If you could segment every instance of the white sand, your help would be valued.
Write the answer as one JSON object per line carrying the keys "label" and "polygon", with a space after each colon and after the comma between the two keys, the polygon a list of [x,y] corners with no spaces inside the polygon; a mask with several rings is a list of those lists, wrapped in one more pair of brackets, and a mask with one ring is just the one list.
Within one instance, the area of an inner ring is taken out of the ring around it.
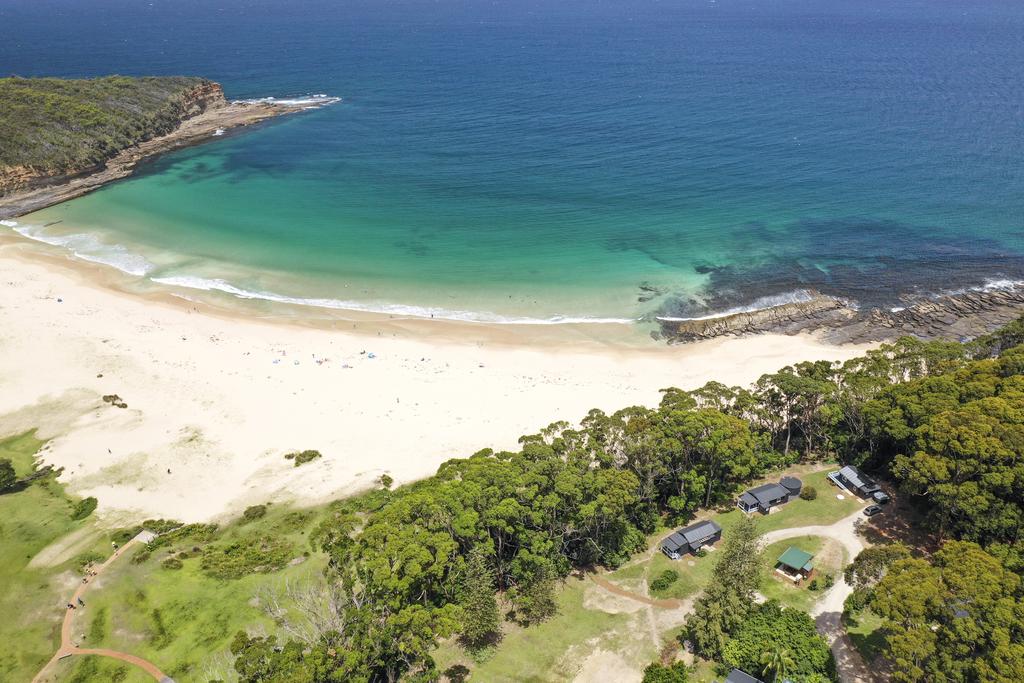
{"label": "white sand", "polygon": [[[76,494],[97,496],[101,514],[113,523],[158,516],[193,521],[216,519],[269,499],[315,503],[367,487],[384,472],[402,483],[431,474],[441,462],[486,448],[515,448],[518,437],[558,420],[578,421],[592,406],[611,411],[633,404],[656,405],[663,387],[695,388],[710,379],[741,385],[798,360],[851,358],[868,347],[824,345],[810,336],[768,335],[672,347],[651,343],[639,348],[592,341],[595,330],[544,331],[424,322],[396,324],[363,320],[356,331],[342,331],[234,316],[208,308],[194,312],[182,302],[124,293],[105,281],[107,269],[74,263],[21,240],[0,240],[0,437],[35,427],[52,440],[44,460],[65,468],[62,478]],[[319,449],[325,457],[296,469],[282,454],[299,449]],[[101,402],[103,394],[118,394],[129,406],[123,410]]]}

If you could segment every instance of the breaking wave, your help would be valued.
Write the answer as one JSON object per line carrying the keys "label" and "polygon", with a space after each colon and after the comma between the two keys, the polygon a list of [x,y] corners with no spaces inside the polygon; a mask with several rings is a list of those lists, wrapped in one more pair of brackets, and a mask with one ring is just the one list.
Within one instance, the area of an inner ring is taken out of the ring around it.
{"label": "breaking wave", "polygon": [[345,310],[394,315],[406,317],[429,318],[476,323],[522,325],[596,324],[632,324],[638,320],[626,318],[555,316],[548,318],[510,317],[488,312],[478,312],[388,303],[369,303],[328,298],[315,298],[293,297],[275,293],[241,288],[219,278],[206,278],[185,275],[181,276],[151,277],[151,281],[160,284],[206,291],[220,291],[242,299],[255,299],[294,305],[339,310]]}
{"label": "breaking wave", "polygon": [[717,319],[741,313],[748,313],[775,308],[787,304],[808,302],[814,299],[814,294],[807,290],[804,289],[761,297],[746,305],[734,307],[721,311],[715,312],[700,316],[679,317],[673,316],[656,316],[656,320],[668,322],[681,322]]}
{"label": "breaking wave", "polygon": [[78,233],[65,235],[59,235],[45,232],[45,227],[34,225],[24,225],[11,220],[3,220],[0,224],[11,228],[24,237],[51,245],[64,248],[80,259],[109,266],[128,274],[141,277],[153,271],[155,266],[143,256],[132,252],[120,244],[107,244],[89,234]]}
{"label": "breaking wave", "polygon": [[259,103],[266,104],[274,104],[288,106],[300,106],[305,105],[309,108],[316,108],[329,105],[341,101],[340,97],[329,96],[321,93],[304,97],[290,98],[280,98],[270,97],[236,100],[233,102],[255,104]]}

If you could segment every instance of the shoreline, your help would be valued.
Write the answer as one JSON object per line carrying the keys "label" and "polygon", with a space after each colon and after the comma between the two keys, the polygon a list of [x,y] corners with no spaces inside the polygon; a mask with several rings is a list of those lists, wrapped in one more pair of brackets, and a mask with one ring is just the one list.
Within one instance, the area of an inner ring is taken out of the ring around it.
{"label": "shoreline", "polygon": [[123,150],[105,162],[102,168],[73,175],[49,178],[42,185],[0,195],[0,219],[10,219],[47,208],[84,195],[115,181],[131,176],[140,166],[165,153],[212,141],[232,131],[281,116],[318,108],[337,102],[338,98],[324,98],[277,100],[273,99],[224,101],[210,106],[200,113],[183,120],[175,130],[165,135],[155,137]]}
{"label": "shoreline", "polygon": [[[317,320],[276,309],[254,314],[252,309],[188,301],[167,293],[139,294],[121,290],[106,267],[76,261],[51,247],[13,236],[0,240],[0,266],[6,276],[0,283],[0,436],[38,428],[41,437],[52,439],[41,455],[45,463],[64,468],[62,478],[76,494],[97,496],[104,523],[162,517],[201,522],[235,515],[249,505],[274,501],[314,504],[365,489],[385,472],[401,484],[432,474],[445,459],[468,456],[482,448],[512,448],[519,438],[558,420],[579,421],[592,407],[612,412],[633,405],[656,405],[664,387],[695,388],[710,380],[746,386],[762,374],[802,360],[844,360],[861,354],[874,344],[834,346],[811,335],[763,335],[669,347],[634,334],[616,340],[595,325],[505,326],[358,315],[342,320]],[[301,449],[318,449],[325,457],[296,469],[282,454]],[[123,410],[101,400],[113,393],[128,405]]]}

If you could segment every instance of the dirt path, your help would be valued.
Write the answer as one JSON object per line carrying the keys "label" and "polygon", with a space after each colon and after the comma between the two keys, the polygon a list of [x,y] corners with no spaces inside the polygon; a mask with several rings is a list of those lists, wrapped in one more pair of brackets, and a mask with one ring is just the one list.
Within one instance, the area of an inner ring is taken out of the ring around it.
{"label": "dirt path", "polygon": [[677,609],[685,605],[682,601],[674,599],[655,599],[632,592],[617,585],[599,576],[591,575],[591,580],[609,592],[620,596],[625,597],[645,605],[667,609]]}
{"label": "dirt path", "polygon": [[[819,633],[826,638],[835,657],[840,680],[844,683],[873,683],[876,679],[851,641],[842,624],[842,614],[845,600],[853,590],[840,573],[835,579],[835,583],[813,607],[810,612],[815,621]],[[861,510],[831,525],[810,526],[779,530],[766,533],[763,538],[764,545],[795,537],[809,535],[832,539],[842,544],[851,561],[866,545],[857,533],[857,526],[864,519]]]}
{"label": "dirt path", "polygon": [[76,609],[67,608],[61,630],[61,645],[53,656],[33,679],[33,683],[42,683],[47,672],[56,662],[70,656],[104,656],[128,663],[140,668],[161,683],[173,683],[172,679],[166,675],[152,663],[139,657],[129,654],[106,649],[81,648],[73,642],[72,631],[74,617],[79,607],[79,601],[98,576],[110,565],[135,544],[148,542],[152,537],[152,533],[143,531],[117,550],[101,565],[96,570],[92,577],[87,577],[79,586],[69,601]]}
{"label": "dirt path", "polygon": [[[840,680],[844,683],[875,683],[877,679],[867,666],[851,641],[842,624],[843,605],[852,590],[840,573],[834,584],[813,607],[810,613],[820,634],[826,639],[835,657]],[[857,512],[831,525],[816,525],[777,530],[764,534],[762,541],[764,547],[778,541],[801,536],[819,536],[834,540],[841,544],[851,560],[867,546],[857,533],[857,526],[863,520],[862,510]],[[629,591],[597,575],[592,575],[591,580],[607,591],[648,606],[648,615],[653,624],[653,612],[650,608],[676,609],[685,608],[687,613],[692,609],[693,600],[655,599]],[[650,556],[649,552],[644,555],[645,560]],[[655,631],[655,643],[659,642]]]}

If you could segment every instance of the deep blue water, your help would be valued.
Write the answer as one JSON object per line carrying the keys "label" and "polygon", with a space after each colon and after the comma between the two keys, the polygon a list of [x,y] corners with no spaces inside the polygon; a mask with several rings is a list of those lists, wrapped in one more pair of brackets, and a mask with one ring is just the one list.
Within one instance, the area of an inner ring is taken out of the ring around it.
{"label": "deep blue water", "polygon": [[[594,2],[175,0],[0,0],[0,72],[23,75],[188,74],[218,79],[234,98],[325,93],[343,97],[343,103],[165,158],[143,175],[47,212],[71,227],[108,230],[120,240],[180,256],[153,262],[153,277],[197,275],[260,291],[517,315],[630,316],[649,311],[694,315],[806,287],[888,306],[906,291],[936,292],[1024,274],[1024,3],[1005,0],[837,0]],[[666,292],[650,302],[637,302],[644,281]]]}

